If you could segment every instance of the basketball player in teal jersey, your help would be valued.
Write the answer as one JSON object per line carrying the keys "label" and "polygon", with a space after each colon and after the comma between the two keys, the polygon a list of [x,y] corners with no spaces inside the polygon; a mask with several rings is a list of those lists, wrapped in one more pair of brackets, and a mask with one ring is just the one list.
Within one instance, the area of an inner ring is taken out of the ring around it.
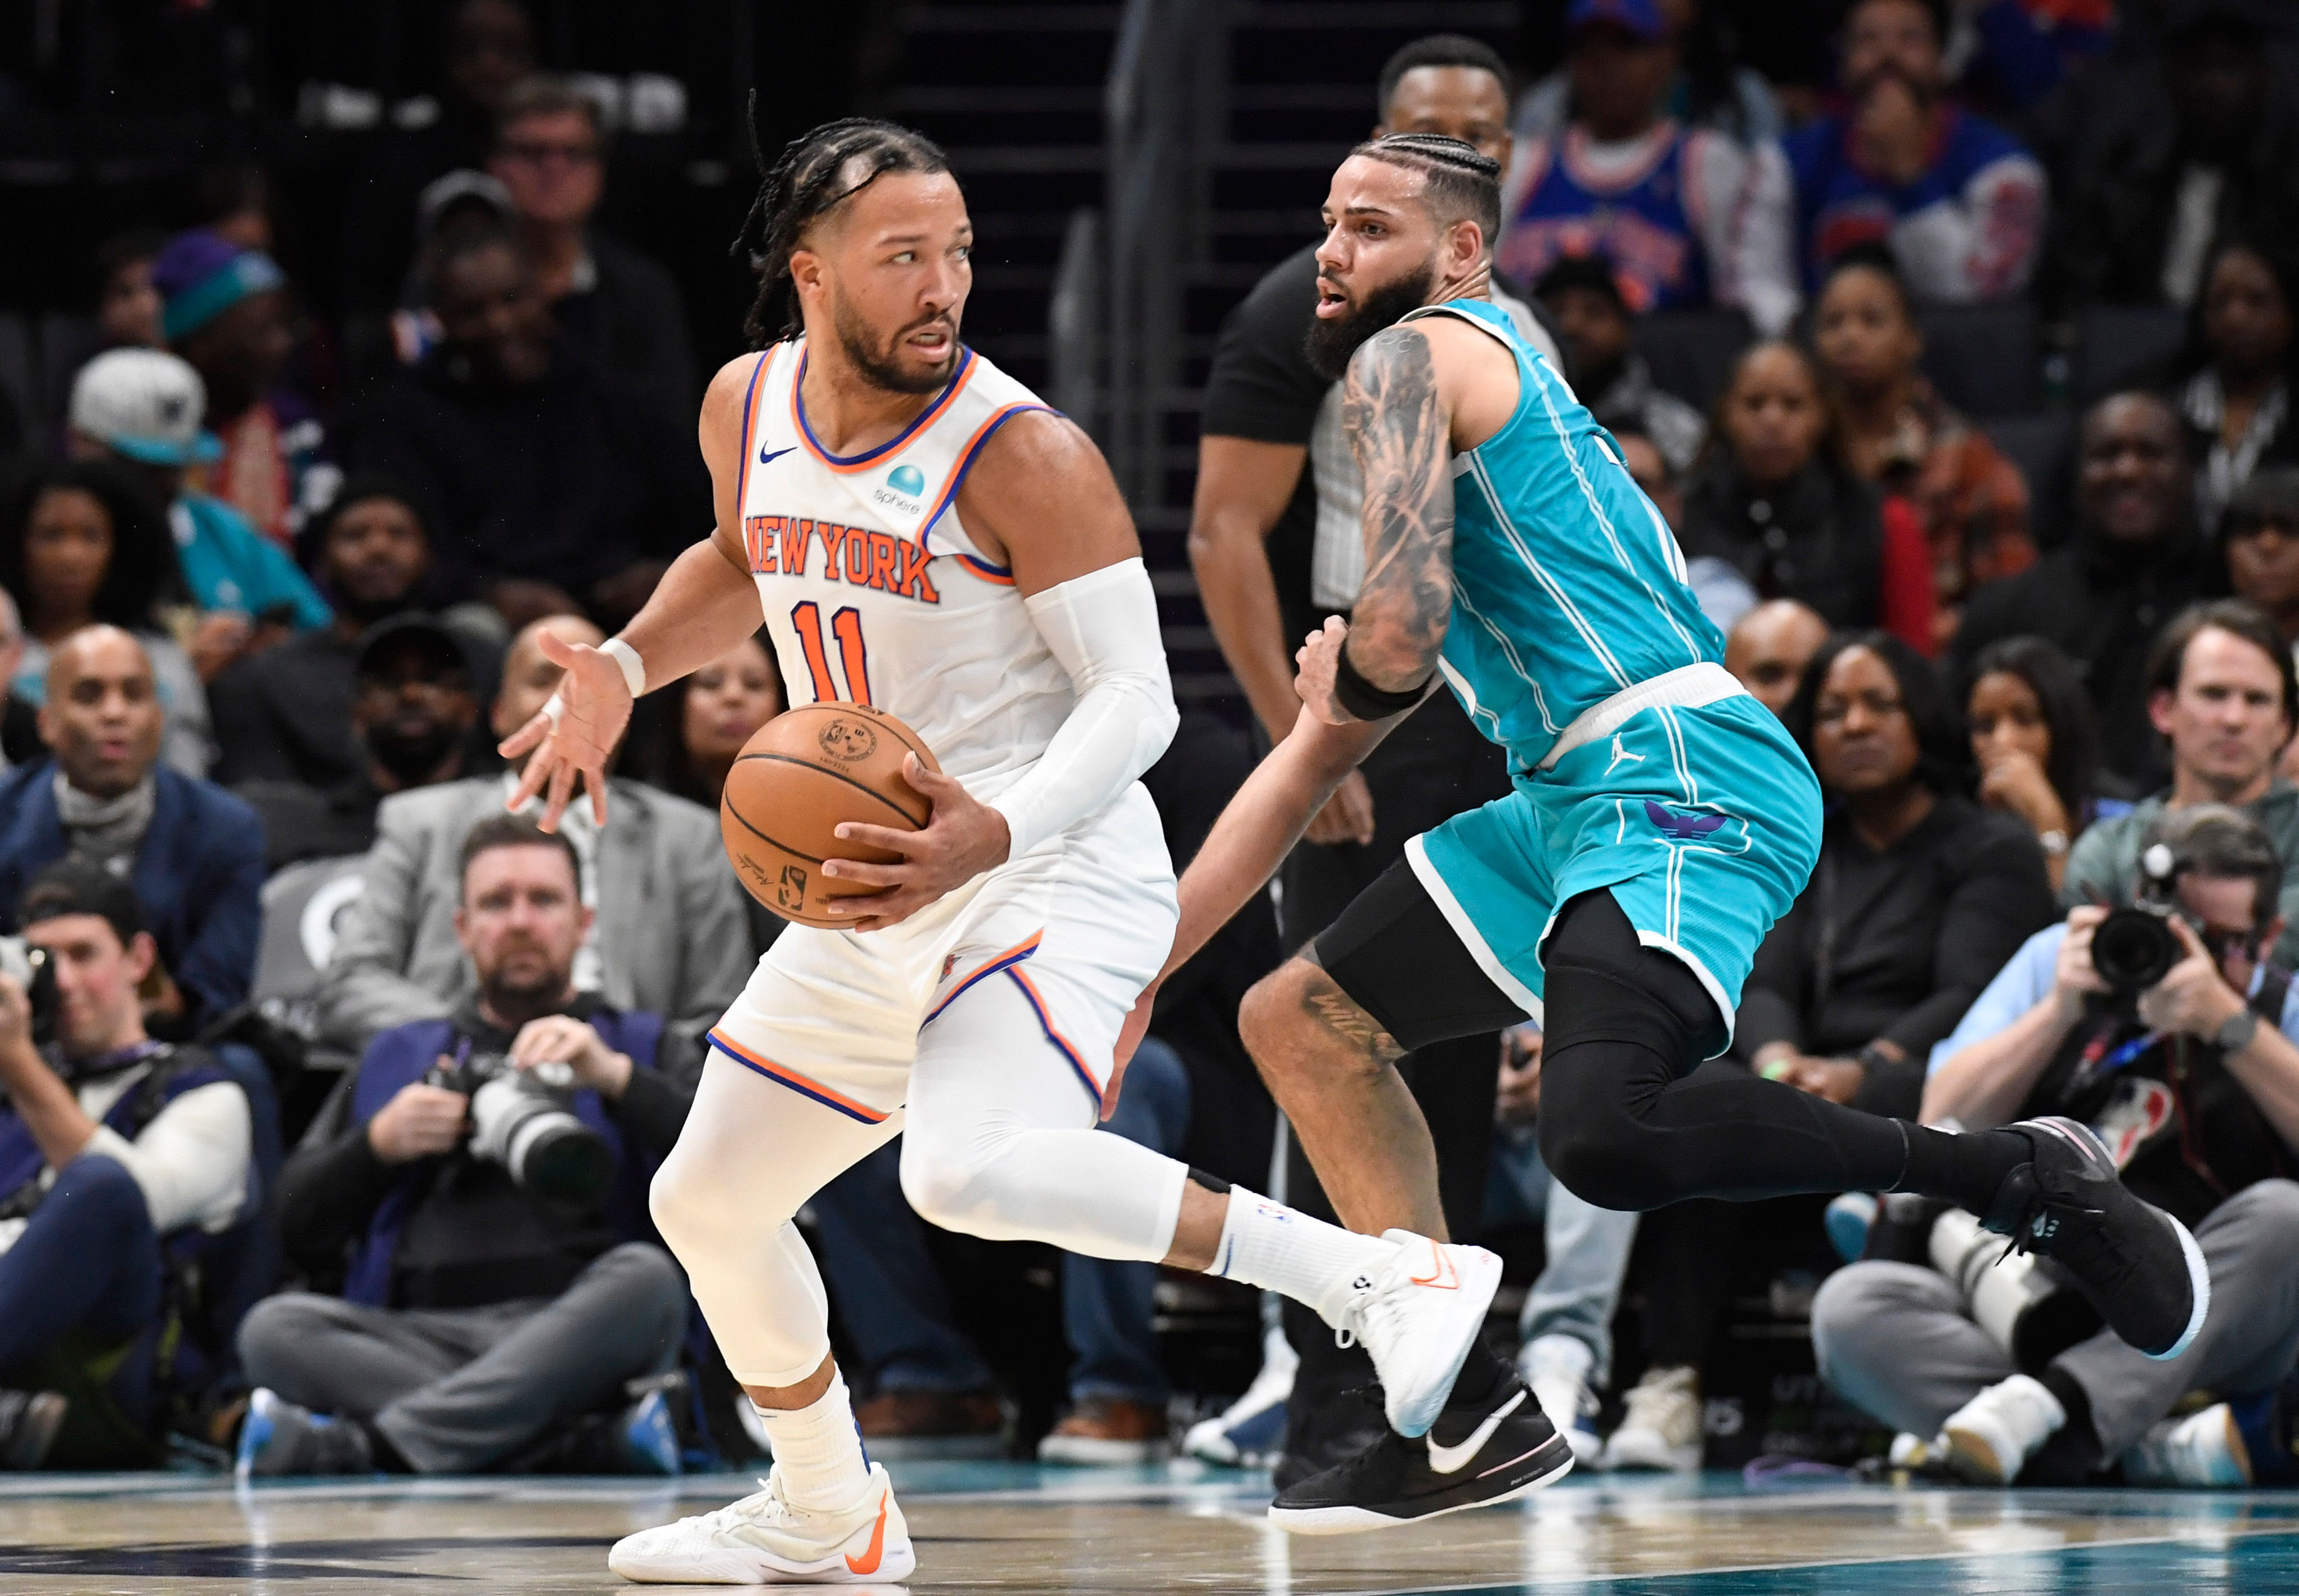
{"label": "basketball player in teal jersey", "polygon": [[[1313,356],[1346,373],[1345,424],[1365,480],[1366,583],[1349,624],[1332,619],[1299,652],[1300,722],[1235,798],[1183,878],[1174,969],[1267,879],[1339,780],[1426,693],[1446,685],[1511,759],[1515,792],[1408,842],[1406,858],[1245,1001],[1245,1038],[1347,1224],[1443,1233],[1430,1138],[1393,1061],[1430,1043],[1537,1018],[1546,1029],[1540,1136],[1548,1166],[1572,1191],[1610,1209],[1647,1210],[1698,1195],[1744,1201],[1796,1192],[1911,1190],[1952,1201],[2065,1267],[2121,1336],[2152,1357],[2176,1356],[2201,1329],[2209,1294],[2200,1253],[2181,1225],[2125,1192],[2098,1141],[2072,1121],[2046,1119],[1963,1136],[1856,1112],[1719,1061],[1757,943],[1800,891],[1816,855],[1822,815],[1814,777],[1780,724],[1721,666],[1722,638],[1696,608],[1671,531],[1623,468],[1612,440],[1486,296],[1498,200],[1497,165],[1449,138],[1401,134],[1363,145],[1337,171],[1327,203]],[[1472,1476],[1545,1441],[1549,1426],[1497,1360],[1480,1352],[1465,1363],[1426,1443],[1396,1435],[1279,1497],[1272,1516],[1297,1528],[1355,1528],[1477,1504]]]}

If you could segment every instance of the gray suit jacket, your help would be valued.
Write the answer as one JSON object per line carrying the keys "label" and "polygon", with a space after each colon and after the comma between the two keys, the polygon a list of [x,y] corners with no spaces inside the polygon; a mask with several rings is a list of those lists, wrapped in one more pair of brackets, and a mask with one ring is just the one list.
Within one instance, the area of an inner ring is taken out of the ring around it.
{"label": "gray suit jacket", "polygon": [[[744,985],[754,959],[737,881],[725,859],[717,818],[696,805],[626,779],[610,783],[609,822],[600,841],[594,938],[605,975],[604,1001],[619,1009],[657,1012],[671,1021],[714,1022]],[[364,864],[365,891],[345,912],[319,997],[320,1022],[328,1040],[360,1051],[378,1030],[416,1020],[443,1016],[474,989],[475,977],[454,933],[462,839],[480,819],[502,813],[502,781],[488,775],[389,796],[379,806],[377,839]]]}

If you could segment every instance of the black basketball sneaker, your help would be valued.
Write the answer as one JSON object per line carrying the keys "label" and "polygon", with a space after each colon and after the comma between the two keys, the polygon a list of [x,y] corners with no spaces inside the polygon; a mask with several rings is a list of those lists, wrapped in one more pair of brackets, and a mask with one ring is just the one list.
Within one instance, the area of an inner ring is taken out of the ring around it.
{"label": "black basketball sneaker", "polygon": [[1280,1493],[1268,1509],[1271,1520],[1291,1534],[1344,1534],[1396,1526],[1509,1501],[1553,1483],[1569,1472],[1573,1461],[1569,1442],[1558,1434],[1529,1389],[1512,1377],[1492,1400],[1446,1409],[1425,1435],[1409,1440],[1390,1429],[1352,1458]]}
{"label": "black basketball sneaker", "polygon": [[2150,1359],[2168,1360],[2188,1349],[2206,1320],[2211,1293],[2204,1261],[2191,1234],[2177,1219],[2137,1197],[2123,1186],[2104,1145],[2087,1127],[2066,1118],[2046,1117],[2005,1127],[2026,1135],[2034,1155],[2006,1176],[1982,1221],[1988,1228],[2013,1238],[2014,1246],[2055,1261],[2121,1338]]}

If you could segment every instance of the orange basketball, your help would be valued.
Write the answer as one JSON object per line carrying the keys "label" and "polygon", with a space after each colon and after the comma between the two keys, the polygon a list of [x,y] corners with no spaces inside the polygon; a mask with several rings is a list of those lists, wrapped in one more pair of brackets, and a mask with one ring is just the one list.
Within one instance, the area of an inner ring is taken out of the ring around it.
{"label": "orange basketball", "polygon": [[914,751],[927,768],[941,769],[930,748],[904,724],[874,707],[832,701],[787,711],[769,721],[750,739],[730,769],[722,795],[721,823],[725,848],[745,888],[768,910],[795,923],[826,929],[847,929],[853,922],[826,914],[828,900],[876,891],[876,888],[821,874],[826,857],[898,864],[899,855],[837,839],[834,827],[851,821],[908,831],[922,830],[931,816],[931,803],[902,780],[904,756]]}

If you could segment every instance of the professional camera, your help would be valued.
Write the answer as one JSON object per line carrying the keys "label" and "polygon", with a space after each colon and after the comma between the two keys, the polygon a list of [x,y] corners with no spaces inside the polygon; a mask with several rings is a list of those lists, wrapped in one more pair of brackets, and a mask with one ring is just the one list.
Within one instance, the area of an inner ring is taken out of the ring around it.
{"label": "professional camera", "polygon": [[2170,847],[2157,842],[2145,850],[2140,862],[2143,879],[2134,904],[2113,910],[2094,930],[2091,945],[2092,966],[2104,982],[2119,996],[2128,996],[2155,986],[2184,955],[2184,948],[2171,924],[2174,917],[2187,918],[2172,897],[2179,867]]}
{"label": "professional camera", "polygon": [[31,945],[20,936],[0,937],[0,973],[14,980],[25,990],[30,1008],[32,1040],[37,1046],[54,1039],[59,999],[54,970],[49,951]]}
{"label": "professional camera", "polygon": [[474,1053],[459,1063],[434,1066],[426,1083],[469,1096],[469,1150],[475,1156],[502,1165],[520,1187],[542,1198],[587,1203],[602,1196],[613,1175],[613,1154],[602,1137],[571,1112],[572,1072],[564,1063],[544,1063],[530,1071],[520,1071],[502,1053]]}

